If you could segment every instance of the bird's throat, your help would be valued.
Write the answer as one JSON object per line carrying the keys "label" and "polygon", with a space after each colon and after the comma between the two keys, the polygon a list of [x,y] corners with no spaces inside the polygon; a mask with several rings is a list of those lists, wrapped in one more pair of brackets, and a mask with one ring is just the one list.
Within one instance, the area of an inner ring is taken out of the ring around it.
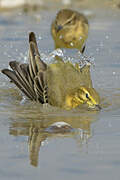
{"label": "bird's throat", "polygon": [[83,100],[79,99],[79,98],[72,95],[67,95],[65,101],[65,108],[67,109],[71,109],[76,107],[79,106],[79,105],[84,103]]}

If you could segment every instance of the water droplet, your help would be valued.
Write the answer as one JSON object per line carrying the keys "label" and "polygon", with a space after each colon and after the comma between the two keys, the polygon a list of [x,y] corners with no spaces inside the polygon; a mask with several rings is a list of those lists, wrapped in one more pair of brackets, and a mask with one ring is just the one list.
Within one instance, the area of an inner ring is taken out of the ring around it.
{"label": "water droplet", "polygon": [[99,52],[99,48],[96,48],[96,51]]}
{"label": "water droplet", "polygon": [[20,100],[20,105],[24,105],[27,99],[26,96],[23,95],[22,98],[21,102]]}
{"label": "water droplet", "polygon": [[107,39],[109,39],[109,36],[107,35],[104,37]]}
{"label": "water droplet", "polygon": [[74,45],[71,41],[70,46],[74,46]]}
{"label": "water droplet", "polygon": [[100,42],[100,47],[103,47],[104,46],[103,42]]}
{"label": "water droplet", "polygon": [[63,36],[61,35],[60,34],[59,39],[63,39]]}
{"label": "water droplet", "polygon": [[40,36],[37,38],[40,40],[42,40],[42,37]]}

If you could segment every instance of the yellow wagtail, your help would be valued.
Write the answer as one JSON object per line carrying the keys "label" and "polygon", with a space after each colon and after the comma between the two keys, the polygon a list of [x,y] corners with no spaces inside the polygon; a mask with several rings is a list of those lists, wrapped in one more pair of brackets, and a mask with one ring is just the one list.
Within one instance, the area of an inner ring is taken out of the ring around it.
{"label": "yellow wagtail", "polygon": [[89,27],[87,18],[82,14],[76,11],[68,9],[63,9],[58,12],[56,17],[51,26],[51,30],[52,36],[54,40],[55,45],[55,49],[58,48],[74,48],[79,49],[81,53],[83,53],[85,49],[85,42],[88,36],[88,31]]}
{"label": "yellow wagtail", "polygon": [[48,103],[54,106],[57,106],[61,108],[67,109],[71,109],[76,107],[80,105],[81,104],[86,104],[90,107],[96,108],[100,109],[99,102],[100,104],[100,99],[98,94],[94,88],[93,89],[92,82],[90,76],[90,66],[87,65],[81,69],[79,68],[78,64],[74,65],[72,63],[68,62],[61,61],[57,61],[52,64],[48,64],[48,65],[41,60],[36,41],[35,35],[32,31],[29,35],[29,64],[20,64],[19,62],[15,61],[11,61],[9,64],[12,70],[8,69],[3,69],[2,72],[3,73],[9,77],[24,94],[32,100],[37,101],[43,104]]}

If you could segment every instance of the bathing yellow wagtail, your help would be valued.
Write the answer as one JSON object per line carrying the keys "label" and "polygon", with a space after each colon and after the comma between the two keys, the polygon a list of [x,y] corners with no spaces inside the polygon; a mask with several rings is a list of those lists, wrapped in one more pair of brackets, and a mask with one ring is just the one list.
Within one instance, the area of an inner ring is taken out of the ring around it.
{"label": "bathing yellow wagtail", "polygon": [[35,35],[32,31],[29,35],[29,64],[21,64],[17,61],[13,61],[9,63],[11,70],[9,69],[3,69],[2,72],[3,73],[9,77],[24,94],[32,100],[37,101],[43,104],[48,103],[54,106],[57,106],[61,108],[67,109],[71,109],[76,107],[80,105],[81,104],[85,104],[92,108],[98,107],[96,108],[100,110],[99,102],[100,104],[100,99],[98,94],[94,88],[92,86],[92,82],[90,76],[90,66],[87,65],[81,69],[80,69],[78,64],[74,65],[71,62],[57,61],[52,64],[48,64],[48,65],[41,60],[36,41]]}
{"label": "bathing yellow wagtail", "polygon": [[87,18],[82,14],[76,11],[68,9],[63,9],[58,12],[56,17],[52,24],[51,29],[52,36],[54,40],[55,45],[55,49],[58,48],[74,48],[79,49],[81,53],[83,53],[85,49],[85,42],[88,36],[88,31],[89,27]]}

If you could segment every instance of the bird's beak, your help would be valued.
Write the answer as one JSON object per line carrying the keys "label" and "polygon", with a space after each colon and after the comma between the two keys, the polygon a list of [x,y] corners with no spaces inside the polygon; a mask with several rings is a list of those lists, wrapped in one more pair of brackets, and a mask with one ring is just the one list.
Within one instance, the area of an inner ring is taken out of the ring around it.
{"label": "bird's beak", "polygon": [[98,104],[96,105],[95,106],[96,111],[97,110],[101,110],[102,109],[100,105]]}
{"label": "bird's beak", "polygon": [[99,111],[102,109],[100,105],[98,104],[94,105],[89,105],[89,108],[94,110]]}
{"label": "bird's beak", "polygon": [[64,27],[62,25],[58,25],[57,27],[56,25],[56,31],[58,32]]}
{"label": "bird's beak", "polygon": [[84,53],[86,46],[84,45],[81,51],[82,55]]}

